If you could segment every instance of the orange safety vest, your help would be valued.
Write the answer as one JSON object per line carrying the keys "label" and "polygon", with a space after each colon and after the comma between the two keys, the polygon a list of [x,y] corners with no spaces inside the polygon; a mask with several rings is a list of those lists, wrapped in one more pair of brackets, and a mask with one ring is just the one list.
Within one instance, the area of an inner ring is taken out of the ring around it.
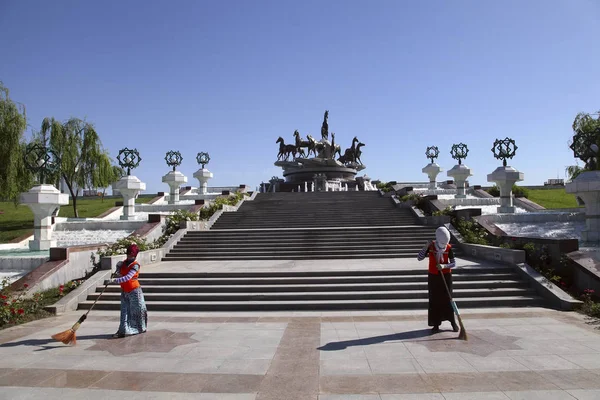
{"label": "orange safety vest", "polygon": [[[429,273],[437,275],[439,272],[437,268],[438,259],[436,254],[435,241],[430,245],[429,249],[428,257],[429,255]],[[439,264],[448,264],[449,262],[448,256],[451,248],[451,244],[448,244],[445,249],[443,255],[443,261]],[[444,274],[450,274],[451,270],[447,268],[442,270]]]}
{"label": "orange safety vest", "polygon": [[[141,286],[140,285],[138,280],[139,276],[139,269],[129,281],[120,284],[123,291],[128,293]],[[134,265],[138,265],[142,269],[138,262],[134,260],[131,264],[128,265],[122,264],[120,270],[120,276],[126,276]]]}

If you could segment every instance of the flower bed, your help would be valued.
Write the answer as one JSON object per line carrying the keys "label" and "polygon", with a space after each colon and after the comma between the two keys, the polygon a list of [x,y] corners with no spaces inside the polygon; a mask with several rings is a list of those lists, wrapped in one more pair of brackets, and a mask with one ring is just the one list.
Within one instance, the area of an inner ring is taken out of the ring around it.
{"label": "flower bed", "polygon": [[11,290],[9,279],[4,279],[1,284],[0,289],[0,329],[4,329],[13,326],[39,319],[51,316],[52,314],[44,310],[44,307],[54,303],[79,286],[84,279],[71,281],[64,285],[60,285],[59,287],[36,293],[31,296],[25,297],[28,286],[26,283],[21,290]]}

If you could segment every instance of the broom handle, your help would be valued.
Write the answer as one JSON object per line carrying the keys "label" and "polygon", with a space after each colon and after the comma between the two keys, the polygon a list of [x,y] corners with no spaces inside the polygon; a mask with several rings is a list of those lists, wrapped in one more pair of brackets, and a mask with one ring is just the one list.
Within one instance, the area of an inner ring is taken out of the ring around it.
{"label": "broom handle", "polygon": [[459,313],[455,303],[452,298],[450,291],[445,279],[444,274],[442,271],[443,270],[440,270],[438,271],[441,276],[448,295],[453,309],[456,314],[459,315]]}
{"label": "broom handle", "polygon": [[[94,307],[104,292],[107,288],[109,284],[110,284],[110,279],[109,280],[109,282],[106,283],[103,289],[97,298],[92,305],[85,314],[86,318],[90,311],[94,308]],[[112,272],[109,278],[111,279],[113,275],[113,273]]]}

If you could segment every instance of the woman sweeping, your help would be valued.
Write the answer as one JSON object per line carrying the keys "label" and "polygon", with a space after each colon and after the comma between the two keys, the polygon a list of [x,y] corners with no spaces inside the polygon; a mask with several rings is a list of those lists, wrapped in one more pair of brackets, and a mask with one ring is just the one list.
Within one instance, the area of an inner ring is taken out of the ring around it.
{"label": "woman sweeping", "polygon": [[432,333],[439,332],[439,327],[443,321],[449,320],[455,333],[459,331],[458,327],[455,321],[453,308],[441,274],[443,274],[450,293],[452,296],[452,276],[451,269],[456,266],[453,252],[450,243],[450,234],[447,228],[443,227],[439,227],[436,231],[436,240],[428,242],[426,246],[419,252],[417,259],[420,261],[428,256],[429,260],[428,287],[429,305],[428,310],[428,325],[433,327]]}
{"label": "woman sweeping", "polygon": [[147,326],[147,310],[142,290],[138,281],[140,266],[136,259],[139,249],[137,245],[133,244],[127,247],[127,259],[123,262],[117,263],[117,277],[110,280],[111,283],[118,283],[121,287],[121,301],[120,324],[118,330],[113,336],[115,338],[120,338],[131,335],[134,335],[146,332]]}

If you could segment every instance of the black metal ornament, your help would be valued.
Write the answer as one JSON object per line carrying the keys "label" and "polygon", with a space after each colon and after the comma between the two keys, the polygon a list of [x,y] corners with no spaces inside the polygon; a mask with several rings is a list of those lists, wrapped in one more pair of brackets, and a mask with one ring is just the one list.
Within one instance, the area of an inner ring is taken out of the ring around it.
{"label": "black metal ornament", "polygon": [[436,161],[434,160],[439,157],[439,150],[437,146],[428,146],[425,153],[428,159],[430,159],[432,164]]}
{"label": "black metal ornament", "polygon": [[166,152],[165,160],[168,166],[172,167],[172,170],[175,171],[177,166],[181,165],[183,158],[180,152],[178,151],[171,151],[173,150]]}
{"label": "black metal ornament", "polygon": [[34,174],[39,174],[39,184],[45,184],[45,178],[58,172],[60,168],[60,161],[58,156],[48,147],[40,143],[31,143],[26,146],[24,161],[26,168]]}
{"label": "black metal ornament", "polygon": [[127,169],[127,175],[131,175],[130,174],[131,169],[137,168],[142,160],[137,149],[122,148],[119,152],[117,158],[119,164],[122,168]]}
{"label": "black metal ornament", "polygon": [[508,137],[502,140],[496,139],[491,150],[493,153],[495,158],[503,160],[503,166],[506,167],[507,165],[507,159],[512,159],[515,155],[518,148],[515,142],[515,140]]}
{"label": "black metal ornament", "polygon": [[452,158],[457,160],[459,165],[463,164],[462,163],[462,159],[466,158],[468,154],[468,147],[467,145],[463,143],[458,143],[460,144],[453,144],[450,153]]}
{"label": "black metal ornament", "polygon": [[210,160],[210,157],[208,153],[206,152],[199,152],[196,157],[198,164],[202,164],[201,165],[204,170],[206,164],[208,164]]}
{"label": "black metal ornament", "polygon": [[578,131],[573,137],[573,141],[569,147],[573,150],[574,157],[578,158],[585,163],[586,169],[595,170],[597,162],[596,159],[598,155],[598,144],[600,137],[600,127],[593,130]]}

